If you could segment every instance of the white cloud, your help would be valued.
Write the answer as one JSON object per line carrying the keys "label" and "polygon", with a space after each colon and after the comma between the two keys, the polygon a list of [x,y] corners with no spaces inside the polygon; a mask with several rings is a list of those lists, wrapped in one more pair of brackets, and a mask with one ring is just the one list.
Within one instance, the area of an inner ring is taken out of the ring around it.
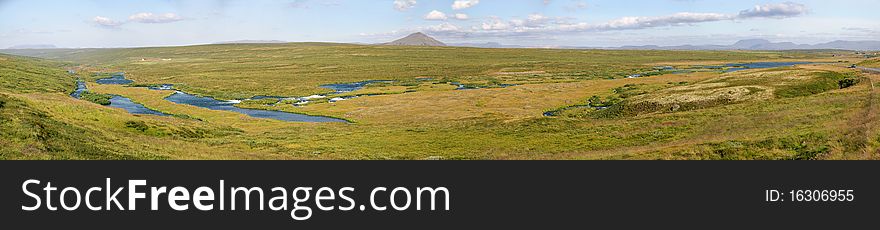
{"label": "white cloud", "polygon": [[528,21],[537,22],[542,22],[547,20],[548,18],[548,17],[541,14],[532,14],[528,16]]}
{"label": "white cloud", "polygon": [[460,29],[459,27],[454,25],[450,23],[443,23],[441,24],[427,27],[425,30],[435,32],[448,32],[459,31]]}
{"label": "white cloud", "polygon": [[791,2],[786,3],[758,5],[751,9],[744,10],[737,14],[705,13],[682,12],[664,16],[654,16],[650,17],[640,16],[624,17],[597,24],[590,24],[582,22],[568,22],[560,18],[548,17],[541,14],[531,14],[525,19],[511,19],[507,21],[494,17],[481,24],[483,25],[473,28],[494,32],[545,32],[598,31],[633,30],[662,27],[694,25],[700,23],[734,20],[743,20],[755,18],[785,18],[799,16],[805,14],[808,10],[805,5]]}
{"label": "white cloud", "polygon": [[97,16],[93,18],[92,22],[96,24],[97,25],[110,28],[115,28],[123,24],[120,22],[114,21],[111,19],[106,17],[98,16]]}
{"label": "white cloud", "polygon": [[479,28],[483,30],[491,31],[506,30],[510,28],[512,28],[511,27],[510,23],[505,22],[499,18],[497,17],[493,17],[487,22],[483,22],[481,26]]}
{"label": "white cloud", "polygon": [[581,22],[568,22],[560,18],[547,17],[541,14],[533,14],[524,19],[512,19],[506,22],[496,17],[490,19],[477,28],[488,31],[498,31],[505,30],[509,32],[520,32],[524,31],[543,32],[566,31],[598,31],[621,30],[632,30],[661,27],[691,25],[700,23],[733,20],[742,20],[756,18],[784,18],[800,16],[806,13],[808,9],[805,5],[791,2],[758,5],[751,9],[743,10],[737,14],[705,13],[682,12],[669,15],[648,17],[641,16],[619,18],[604,23],[592,24]]}
{"label": "white cloud", "polygon": [[393,3],[395,9],[399,11],[405,11],[411,8],[416,7],[414,6],[418,3],[417,2],[416,0],[395,0]]}
{"label": "white cloud", "polygon": [[880,36],[880,29],[867,28],[863,27],[842,27],[844,28],[840,28],[847,34],[850,35],[875,37]]}
{"label": "white cloud", "polygon": [[138,13],[133,15],[129,16],[129,21],[143,23],[168,23],[175,22],[183,20],[183,18],[173,13],[158,14],[148,13]]}
{"label": "white cloud", "polygon": [[521,28],[519,29],[528,28],[537,28],[545,26],[545,24],[556,19],[545,16],[541,14],[530,14],[525,20],[521,19],[511,19],[510,24],[514,27]]}
{"label": "white cloud", "polygon": [[97,16],[92,19],[92,23],[102,27],[109,28],[117,28],[125,24],[130,22],[145,23],[170,23],[180,21],[185,19],[180,16],[173,13],[155,14],[146,12],[144,13],[140,13],[134,14],[129,16],[127,21],[115,21],[107,17]]}
{"label": "white cloud", "polygon": [[653,17],[625,17],[597,25],[593,28],[600,30],[633,29],[638,29],[658,27],[684,25],[704,22],[708,22],[735,19],[734,17],[729,15],[716,13],[697,13],[683,12],[667,16]]}
{"label": "white cloud", "polygon": [[[491,16],[480,22],[468,23],[455,25],[448,22],[427,28],[422,27],[418,29],[432,31],[435,35],[447,38],[509,38],[513,37],[522,38],[547,39],[556,37],[561,34],[590,33],[597,35],[612,33],[636,33],[627,31],[636,31],[644,29],[680,26],[691,26],[703,23],[743,20],[749,20],[759,18],[784,18],[800,16],[808,11],[807,7],[801,4],[786,2],[787,3],[761,5],[735,13],[717,13],[683,12],[662,16],[637,16],[623,17],[599,23],[591,23],[576,21],[572,18],[547,16],[542,14],[534,14],[506,19],[495,16]],[[457,14],[444,14],[445,18],[437,16],[436,20],[458,19]],[[460,1],[459,5],[464,6],[466,1]],[[580,0],[572,0],[573,3],[580,3]],[[474,1],[468,7],[472,6],[478,2]],[[855,28],[847,31],[856,32]]]}
{"label": "white cloud", "polygon": [[469,15],[461,13],[457,13],[453,15],[453,18],[460,20],[467,20],[469,19]]}
{"label": "white cloud", "polygon": [[786,2],[782,3],[772,4],[758,5],[754,6],[754,8],[741,11],[738,16],[740,18],[757,18],[761,17],[770,18],[785,18],[799,16],[807,13],[808,9],[805,5],[797,3],[791,2]]}
{"label": "white cloud", "polygon": [[426,15],[425,14],[424,19],[429,20],[444,20],[448,19],[447,15],[445,13],[435,10],[433,10]]}
{"label": "white cloud", "polygon": [[479,0],[456,0],[453,2],[452,9],[456,10],[459,10],[469,8],[479,4]]}
{"label": "white cloud", "polygon": [[874,29],[862,27],[843,27],[840,29],[850,31],[854,31],[870,33],[874,33],[878,31]]}

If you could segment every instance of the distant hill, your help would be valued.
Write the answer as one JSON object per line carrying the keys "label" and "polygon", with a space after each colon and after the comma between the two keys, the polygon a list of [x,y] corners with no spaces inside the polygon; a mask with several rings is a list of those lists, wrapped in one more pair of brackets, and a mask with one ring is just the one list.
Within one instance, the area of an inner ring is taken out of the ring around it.
{"label": "distant hill", "polygon": [[398,46],[447,46],[446,44],[420,32],[418,32],[407,36],[403,38],[387,43],[381,45]]}
{"label": "distant hill", "polygon": [[880,41],[834,41],[832,42],[820,44],[823,48],[828,49],[836,49],[859,50],[880,50]]}
{"label": "distant hill", "polygon": [[19,45],[10,47],[7,49],[53,49],[58,48],[54,45],[48,44],[31,44],[27,45]]}
{"label": "distant hill", "polygon": [[759,47],[763,45],[770,44],[771,42],[767,40],[763,39],[747,39],[745,40],[741,40],[733,44],[732,47],[734,47],[740,49],[751,49]]}
{"label": "distant hill", "polygon": [[[843,41],[841,40],[811,45],[809,44],[798,44],[790,42],[773,42],[763,39],[745,39],[730,45],[690,45],[668,46],[647,45],[639,46],[603,47],[575,46],[567,46],[551,47],[549,48],[572,49],[612,49],[635,50],[820,50],[831,49],[861,51],[876,51],[880,50],[880,41]],[[529,46],[506,45],[495,42],[488,42],[486,43],[455,43],[449,44],[450,46],[467,47],[492,48],[545,48],[547,47]]]}
{"label": "distant hill", "polygon": [[487,48],[503,48],[506,46],[496,42],[488,42],[484,43],[452,43],[448,44],[449,46],[462,47],[466,47]]}
{"label": "distant hill", "polygon": [[500,43],[494,42],[487,42],[485,43],[452,43],[448,44],[449,46],[462,47],[466,47],[485,48],[532,48],[528,46],[512,45],[505,45]]}
{"label": "distant hill", "polygon": [[216,44],[270,44],[283,43],[287,43],[286,41],[276,40],[238,40],[234,41],[229,41],[213,43]]}
{"label": "distant hill", "polygon": [[836,41],[811,45],[807,44],[798,44],[790,42],[780,42],[776,43],[761,39],[748,39],[746,40],[741,40],[731,45],[696,45],[668,46],[623,46],[618,49],[641,50],[797,50],[820,49],[862,50],[880,50],[880,41]]}

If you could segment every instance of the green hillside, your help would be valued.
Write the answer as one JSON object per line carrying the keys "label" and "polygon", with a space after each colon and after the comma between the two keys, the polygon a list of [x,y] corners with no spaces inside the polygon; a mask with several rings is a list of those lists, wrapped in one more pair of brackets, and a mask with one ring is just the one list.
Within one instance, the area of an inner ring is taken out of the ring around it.
{"label": "green hillside", "polygon": [[[68,94],[74,89],[76,76],[68,73],[65,68],[70,66],[58,62],[0,54],[0,127],[0,159],[167,159],[181,151],[204,148],[188,144],[186,139],[215,135],[228,135],[221,131],[212,130],[190,122],[170,119],[163,121],[148,117],[133,116],[124,111],[113,109],[89,102],[73,99]],[[212,158],[223,157],[226,151],[218,150]],[[133,124],[142,124],[148,128],[143,131],[138,130]],[[194,154],[188,158],[200,158]]]}
{"label": "green hillside", "polygon": [[50,93],[57,92],[71,92],[75,87],[75,77],[67,72],[62,64],[55,62],[33,58],[29,58],[0,54],[0,91],[23,93],[40,92]]}

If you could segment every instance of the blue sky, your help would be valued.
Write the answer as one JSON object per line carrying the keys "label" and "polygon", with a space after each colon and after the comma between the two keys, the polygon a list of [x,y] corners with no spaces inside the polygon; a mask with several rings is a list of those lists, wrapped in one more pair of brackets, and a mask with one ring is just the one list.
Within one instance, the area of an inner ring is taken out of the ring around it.
{"label": "blue sky", "polygon": [[754,38],[810,44],[838,40],[880,40],[880,0],[793,0],[789,1],[761,0],[718,1],[710,0],[397,0],[258,0],[247,1],[227,0],[139,0],[88,1],[36,0],[0,0],[0,48],[31,44],[51,44],[61,47],[128,47],[202,44],[236,40],[279,40],[295,42],[310,41],[375,43],[388,41],[415,32],[425,32],[447,43],[471,43],[496,42],[512,45],[545,46],[593,46],[711,44],[729,44],[741,39]]}

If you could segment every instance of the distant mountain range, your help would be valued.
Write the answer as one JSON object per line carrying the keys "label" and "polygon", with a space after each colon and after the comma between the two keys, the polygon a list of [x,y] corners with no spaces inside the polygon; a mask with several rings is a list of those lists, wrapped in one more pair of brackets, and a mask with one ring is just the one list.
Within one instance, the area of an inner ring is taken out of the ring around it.
{"label": "distant mountain range", "polygon": [[494,42],[488,42],[484,43],[450,43],[449,46],[464,47],[485,48],[535,48],[533,47],[524,46],[516,45],[505,45],[500,43]]}
{"label": "distant mountain range", "polygon": [[274,40],[238,40],[234,41],[229,41],[213,43],[216,44],[268,44],[283,43],[287,43],[286,41]]}
{"label": "distant mountain range", "polygon": [[749,39],[745,40],[741,40],[731,45],[706,45],[658,46],[649,45],[647,46],[626,46],[620,47],[617,49],[640,50],[797,50],[820,49],[862,50],[880,50],[880,41],[836,41],[811,45],[807,44],[798,44],[790,42],[780,42],[776,43],[761,39]]}
{"label": "distant mountain range", "polygon": [[54,45],[48,44],[31,44],[27,45],[19,45],[10,47],[7,49],[53,49],[58,48]]}
{"label": "distant mountain range", "polygon": [[446,44],[435,39],[427,35],[420,32],[418,32],[409,35],[403,38],[388,43],[384,43],[380,45],[397,46],[447,46]]}
{"label": "distant mountain range", "polygon": [[[418,31],[405,37],[391,42],[378,44],[376,45],[403,46],[446,46],[465,47],[488,48],[549,48],[572,49],[612,49],[635,50],[807,50],[832,49],[862,51],[876,51],[880,50],[880,41],[843,41],[841,40],[817,44],[798,44],[790,42],[773,42],[763,39],[750,39],[742,40],[730,45],[695,45],[661,46],[652,45],[636,46],[608,47],[570,46],[552,47],[507,45],[496,42],[476,43],[454,43],[446,44]],[[238,40],[234,41],[218,42],[213,44],[263,44],[286,43],[288,41],[272,40]],[[10,50],[41,49],[54,49],[59,48],[54,45],[48,44],[34,44],[32,45],[19,45],[6,48]],[[365,44],[363,43],[353,43],[356,44]]]}
{"label": "distant mountain range", "polygon": [[[570,46],[552,47],[550,48],[575,49],[612,49],[635,50],[808,50],[831,49],[847,50],[868,51],[875,51],[880,50],[880,41],[843,41],[841,40],[830,42],[811,45],[807,44],[798,44],[790,42],[773,42],[763,39],[748,39],[741,40],[731,45],[696,45],[662,46],[651,45],[639,46],[605,47]],[[466,47],[489,48],[546,48],[548,47],[536,46],[505,45],[495,42],[489,42],[485,43],[450,43],[449,46]]]}

